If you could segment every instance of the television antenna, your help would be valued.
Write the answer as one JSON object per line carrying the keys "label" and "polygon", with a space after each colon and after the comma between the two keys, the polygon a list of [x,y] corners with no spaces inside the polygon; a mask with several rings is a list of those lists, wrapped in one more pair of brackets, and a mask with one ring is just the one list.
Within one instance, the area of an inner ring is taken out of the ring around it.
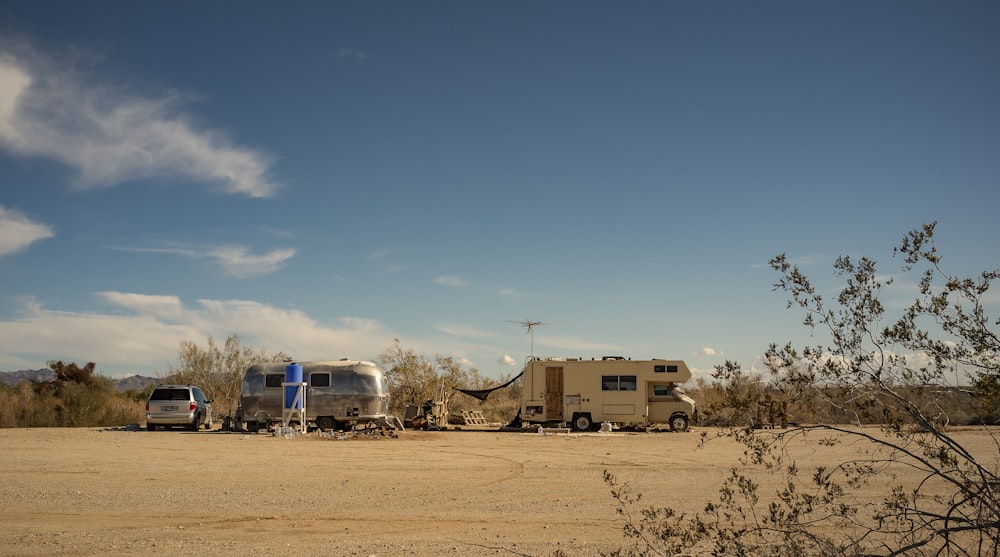
{"label": "television antenna", "polygon": [[534,356],[533,348],[534,344],[534,327],[542,325],[545,325],[545,323],[538,321],[534,321],[526,319],[519,321],[508,321],[508,322],[517,324],[523,326],[526,330],[526,334],[529,334],[531,338],[531,348],[530,355],[532,359]]}

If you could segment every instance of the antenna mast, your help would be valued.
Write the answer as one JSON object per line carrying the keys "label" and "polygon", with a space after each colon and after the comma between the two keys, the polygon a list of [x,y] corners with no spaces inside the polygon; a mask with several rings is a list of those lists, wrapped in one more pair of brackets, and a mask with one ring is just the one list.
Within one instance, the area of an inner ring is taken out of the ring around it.
{"label": "antenna mast", "polygon": [[531,338],[531,350],[530,355],[533,360],[534,354],[533,348],[534,342],[534,334],[533,336],[534,327],[546,324],[540,321],[533,321],[527,319],[520,321],[508,321],[522,326],[526,328],[526,334],[529,334]]}

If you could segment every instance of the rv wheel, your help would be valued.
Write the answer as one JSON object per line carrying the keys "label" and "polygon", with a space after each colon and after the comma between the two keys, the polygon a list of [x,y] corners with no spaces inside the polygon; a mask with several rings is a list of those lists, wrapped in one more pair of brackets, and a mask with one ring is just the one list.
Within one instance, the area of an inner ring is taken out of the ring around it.
{"label": "rv wheel", "polygon": [[670,422],[670,430],[677,432],[685,432],[688,428],[688,421],[687,417],[682,415],[671,417]]}
{"label": "rv wheel", "polygon": [[592,428],[592,423],[591,418],[589,414],[580,414],[574,417],[573,425],[576,430],[581,431],[588,431]]}

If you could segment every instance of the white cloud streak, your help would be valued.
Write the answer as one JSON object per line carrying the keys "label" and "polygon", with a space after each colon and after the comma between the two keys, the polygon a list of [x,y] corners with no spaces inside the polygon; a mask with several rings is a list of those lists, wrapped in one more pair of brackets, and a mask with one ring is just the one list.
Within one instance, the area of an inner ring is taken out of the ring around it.
{"label": "white cloud streak", "polygon": [[435,278],[433,282],[440,285],[455,287],[462,287],[466,285],[465,281],[461,277],[453,276],[440,276]]}
{"label": "white cloud streak", "polygon": [[351,317],[342,318],[334,324],[321,323],[298,310],[277,307],[253,301],[200,299],[192,308],[175,296],[106,291],[97,293],[98,297],[112,307],[105,313],[64,312],[48,310],[33,300],[26,301],[18,318],[0,321],[0,369],[11,370],[40,368],[49,359],[97,363],[99,372],[109,375],[132,373],[148,374],[166,370],[176,359],[181,341],[203,342],[209,334],[221,339],[237,333],[245,343],[271,351],[282,351],[300,360],[352,358],[374,358],[390,344],[394,335],[374,320]]}
{"label": "white cloud streak", "polygon": [[115,247],[116,250],[140,253],[157,253],[177,255],[193,259],[208,259],[219,265],[228,273],[237,278],[245,278],[273,273],[281,268],[287,260],[295,256],[296,252],[295,248],[278,248],[263,254],[252,254],[246,246],[215,246],[200,249],[179,247],[175,248],[143,248]]}
{"label": "white cloud streak", "polygon": [[88,82],[85,77],[34,52],[22,48],[16,55],[10,51],[0,51],[0,147],[17,155],[50,158],[77,170],[77,185],[82,188],[110,187],[126,181],[153,177],[170,176],[219,185],[223,192],[256,197],[269,197],[281,186],[268,178],[270,157],[256,150],[234,146],[217,132],[196,129],[189,119],[175,110],[180,100],[177,94],[149,97]]}
{"label": "white cloud streak", "polygon": [[[12,254],[20,251],[37,241],[49,238],[54,236],[54,232],[50,226],[33,221],[16,209],[11,209],[0,205],[0,257]],[[0,83],[2,83],[2,76],[0,76]]]}

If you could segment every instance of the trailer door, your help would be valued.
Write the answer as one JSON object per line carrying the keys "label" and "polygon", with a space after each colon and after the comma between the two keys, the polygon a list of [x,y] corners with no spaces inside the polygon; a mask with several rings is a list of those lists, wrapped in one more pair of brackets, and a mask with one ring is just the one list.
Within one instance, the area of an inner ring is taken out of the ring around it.
{"label": "trailer door", "polygon": [[563,420],[563,367],[546,367],[546,381],[545,396],[546,420]]}

